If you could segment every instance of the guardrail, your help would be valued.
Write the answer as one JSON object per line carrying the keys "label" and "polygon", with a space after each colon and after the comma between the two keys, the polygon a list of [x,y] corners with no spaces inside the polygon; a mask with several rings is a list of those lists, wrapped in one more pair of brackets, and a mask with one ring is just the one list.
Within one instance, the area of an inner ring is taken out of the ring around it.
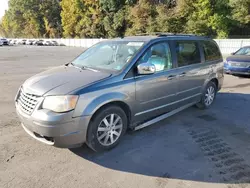
{"label": "guardrail", "polygon": [[[215,39],[221,50],[222,54],[229,54],[235,51],[244,46],[250,46],[250,39]],[[95,39],[42,39],[45,40],[52,41],[56,41],[60,44],[67,46],[78,47],[82,47],[87,48],[101,41],[106,40],[107,39],[97,38]]]}

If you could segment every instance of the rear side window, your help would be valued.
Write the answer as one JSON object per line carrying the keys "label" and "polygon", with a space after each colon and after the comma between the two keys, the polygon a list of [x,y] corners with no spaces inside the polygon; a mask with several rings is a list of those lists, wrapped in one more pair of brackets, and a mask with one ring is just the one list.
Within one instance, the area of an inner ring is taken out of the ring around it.
{"label": "rear side window", "polygon": [[205,59],[206,61],[210,61],[217,60],[222,58],[221,55],[220,51],[217,46],[217,44],[216,46],[213,42],[209,41],[203,41],[202,44],[204,52]]}
{"label": "rear side window", "polygon": [[201,58],[199,48],[198,43],[193,41],[178,41],[180,42],[176,42],[176,51],[178,62],[178,66],[180,67],[189,65],[196,64],[201,62]]}

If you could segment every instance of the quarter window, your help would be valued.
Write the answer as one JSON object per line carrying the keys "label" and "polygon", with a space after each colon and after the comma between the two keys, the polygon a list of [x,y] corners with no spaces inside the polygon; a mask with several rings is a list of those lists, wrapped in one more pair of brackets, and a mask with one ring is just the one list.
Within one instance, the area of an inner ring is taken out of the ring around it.
{"label": "quarter window", "polygon": [[154,64],[156,68],[156,72],[162,71],[164,70],[168,70],[172,68],[172,61],[170,49],[168,43],[157,43],[149,48],[146,52],[139,60],[137,65],[148,62]]}
{"label": "quarter window", "polygon": [[189,65],[194,64],[200,63],[201,62],[201,58],[198,44],[197,42],[187,41],[181,41],[176,43],[176,51],[178,62],[178,66],[180,67]]}
{"label": "quarter window", "polygon": [[222,58],[220,52],[220,50],[218,48],[213,42],[209,41],[203,41],[202,44],[204,52],[205,59],[206,61],[210,61],[217,60]]}

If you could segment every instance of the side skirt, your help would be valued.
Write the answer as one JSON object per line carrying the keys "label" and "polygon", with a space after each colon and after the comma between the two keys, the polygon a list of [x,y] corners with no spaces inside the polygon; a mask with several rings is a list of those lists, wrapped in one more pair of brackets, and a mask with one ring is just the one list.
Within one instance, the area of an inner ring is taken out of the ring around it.
{"label": "side skirt", "polygon": [[139,130],[146,127],[158,122],[171,116],[179,112],[196,104],[198,101],[197,102],[193,102],[183,106],[172,111],[165,114],[159,116],[142,124],[135,127],[134,130],[135,131]]}

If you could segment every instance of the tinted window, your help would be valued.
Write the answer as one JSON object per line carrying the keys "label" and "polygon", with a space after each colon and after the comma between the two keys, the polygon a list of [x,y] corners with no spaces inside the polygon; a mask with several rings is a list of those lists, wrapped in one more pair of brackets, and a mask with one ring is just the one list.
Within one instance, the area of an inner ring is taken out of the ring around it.
{"label": "tinted window", "polygon": [[220,52],[218,48],[213,42],[209,41],[204,41],[202,42],[203,46],[204,53],[205,59],[206,61],[210,61],[217,60],[222,58]]}
{"label": "tinted window", "polygon": [[157,43],[159,44],[152,45],[146,52],[139,60],[138,64],[143,63],[149,62],[155,65],[156,69],[157,72],[170,69],[172,68],[172,60],[170,50],[168,43]]}
{"label": "tinted window", "polygon": [[187,41],[181,41],[176,43],[176,50],[178,62],[178,66],[180,67],[189,65],[194,64],[200,63],[201,61],[201,59],[198,44],[197,42]]}

